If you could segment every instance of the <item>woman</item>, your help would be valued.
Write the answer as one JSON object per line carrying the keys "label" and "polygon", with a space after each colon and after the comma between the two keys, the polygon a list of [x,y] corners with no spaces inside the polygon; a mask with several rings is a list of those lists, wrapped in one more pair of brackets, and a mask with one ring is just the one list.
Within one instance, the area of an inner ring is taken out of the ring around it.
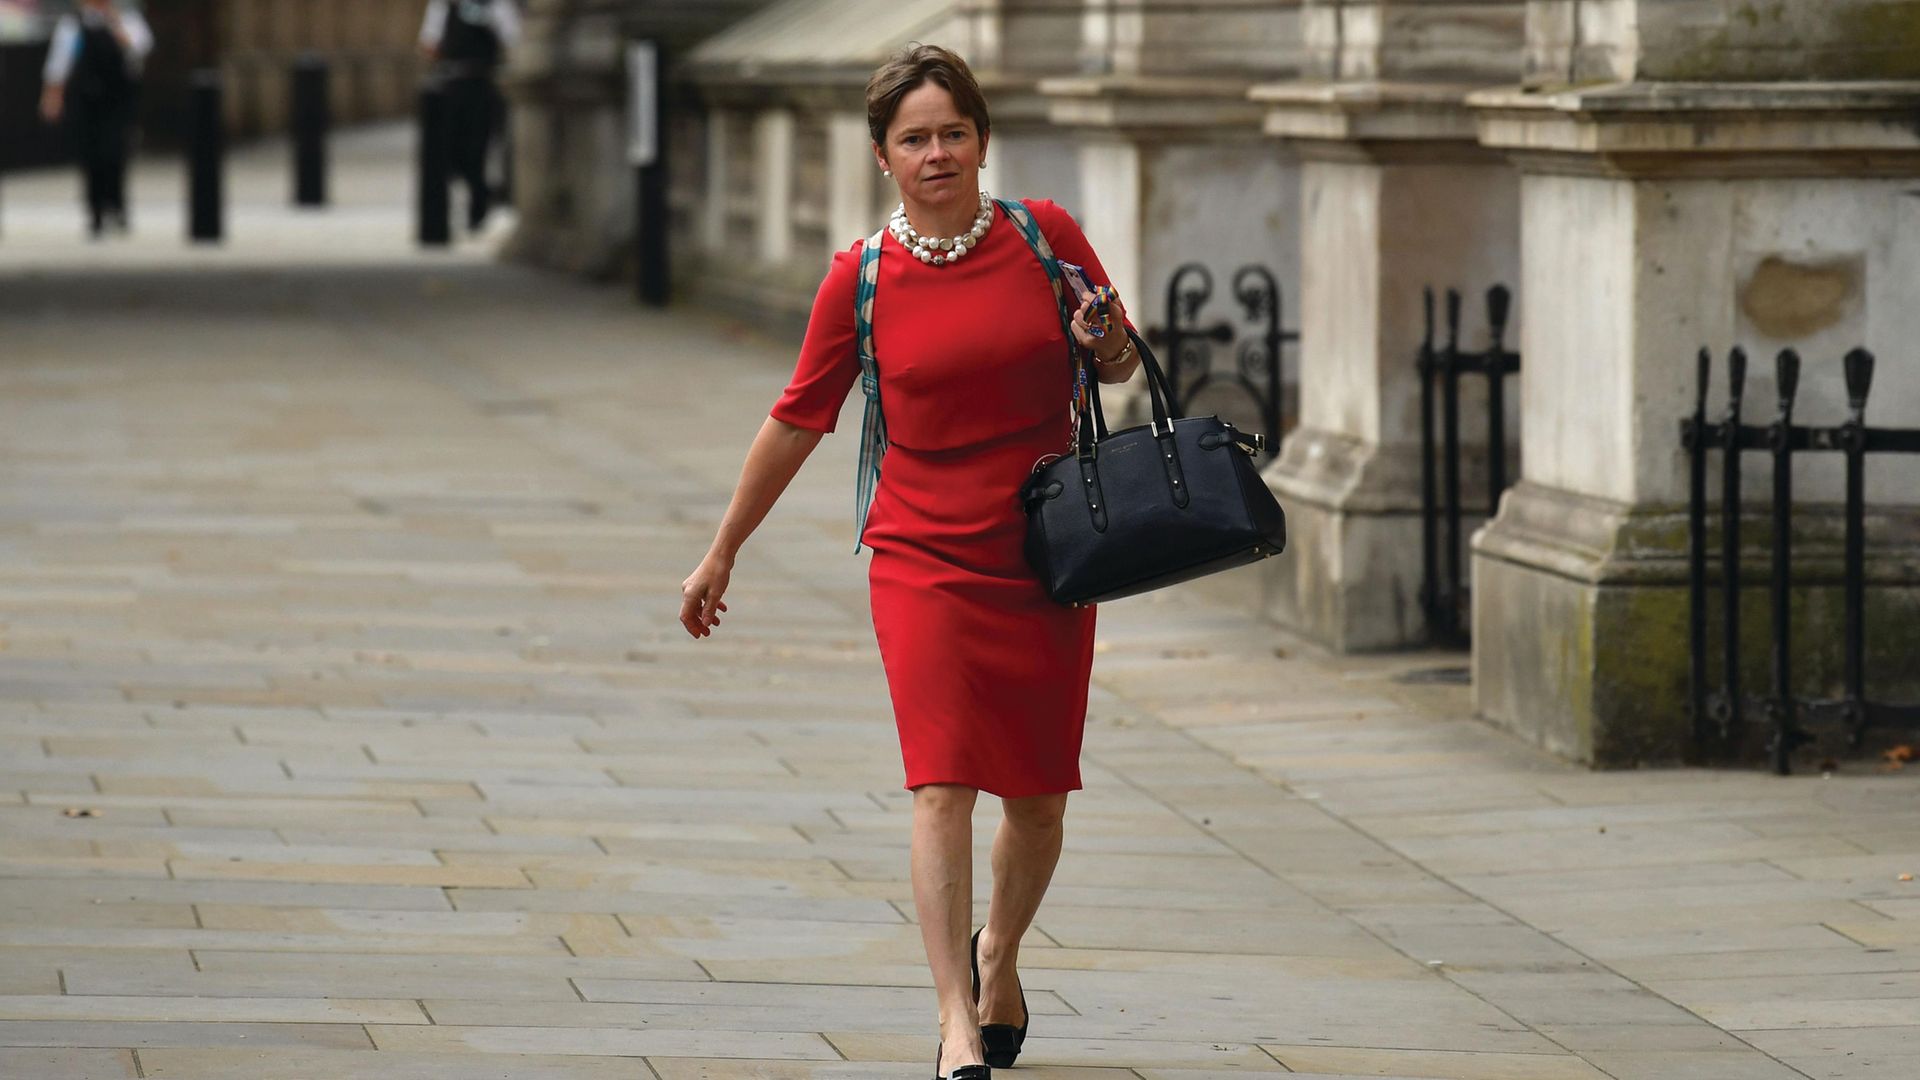
{"label": "woman", "polygon": [[[816,299],[794,378],[753,443],[741,479],[710,552],[683,585],[682,624],[695,639],[714,632],[737,553],[836,418],[845,397],[862,375],[855,306],[857,278],[870,283],[873,357],[884,463],[860,537],[873,551],[869,574],[874,625],[891,693],[914,810],[911,863],[915,903],[938,998],[940,1041],[935,1075],[974,1080],[1013,1062],[1029,1021],[1016,968],[1020,941],[1034,918],[1060,854],[1066,794],[1081,787],[1078,764],[1092,655],[1094,611],[1052,603],[1023,557],[1025,518],[1015,494],[1039,458],[1066,450],[1074,373],[1055,291],[1023,230],[1037,224],[1046,244],[1098,286],[1108,279],[1073,218],[1049,202],[997,205],[979,190],[991,130],[985,101],[964,60],[939,47],[917,45],[875,71],[866,92],[876,165],[900,190],[901,205],[887,231],[836,256]],[[986,924],[969,946],[972,889],[971,811],[980,790],[1002,797],[1003,814],[992,852],[993,886]],[[1069,329],[1078,345],[1093,352],[1101,382],[1124,382],[1139,364],[1123,333],[1090,333],[1091,297],[1083,292]],[[877,266],[862,266],[876,240]]]}
{"label": "woman", "polygon": [[58,20],[43,73],[42,115],[48,123],[69,122],[83,174],[90,237],[98,240],[109,220],[121,233],[129,230],[125,183],[139,72],[154,43],[148,24],[137,11],[119,9],[112,0],[82,0],[79,10]]}

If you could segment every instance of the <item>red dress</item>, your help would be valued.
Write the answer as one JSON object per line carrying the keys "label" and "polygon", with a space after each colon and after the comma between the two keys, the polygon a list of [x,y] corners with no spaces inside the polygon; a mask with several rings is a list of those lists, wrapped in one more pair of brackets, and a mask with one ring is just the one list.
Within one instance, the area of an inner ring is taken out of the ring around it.
{"label": "red dress", "polygon": [[[958,784],[1010,798],[1066,792],[1081,787],[1079,763],[1093,649],[1095,609],[1063,607],[1050,599],[1023,554],[1026,518],[1016,493],[1040,457],[1067,450],[1072,372],[1049,278],[1016,227],[996,209],[996,219],[979,246],[952,265],[922,264],[889,235],[884,237],[872,323],[889,444],[863,538],[873,552],[869,572],[874,629],[890,687],[909,789],[928,783]],[[854,340],[854,291],[862,243],[836,255],[815,302],[794,377],[771,416],[803,428],[829,433],[861,370]],[[1081,265],[1094,285],[1109,281],[1072,216],[1049,201],[1025,202],[1058,258]]]}

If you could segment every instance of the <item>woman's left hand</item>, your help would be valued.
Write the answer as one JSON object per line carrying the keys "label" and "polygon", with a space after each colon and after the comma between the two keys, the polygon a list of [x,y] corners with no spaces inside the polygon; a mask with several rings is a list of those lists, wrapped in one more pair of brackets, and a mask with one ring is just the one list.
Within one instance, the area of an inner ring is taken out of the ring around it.
{"label": "woman's left hand", "polygon": [[1073,314],[1071,328],[1077,342],[1083,347],[1093,352],[1097,360],[1118,378],[1110,381],[1122,381],[1130,374],[1136,359],[1130,359],[1123,365],[1114,364],[1131,344],[1125,329],[1127,314],[1116,292],[1109,300],[1107,306],[1113,328],[1101,336],[1095,336],[1090,329],[1094,306],[1094,294],[1081,292],[1081,306]]}
{"label": "woman's left hand", "polygon": [[1112,294],[1105,306],[1114,319],[1114,329],[1101,336],[1093,336],[1088,320],[1092,318],[1092,292],[1081,292],[1079,311],[1073,311],[1073,338],[1094,356],[1094,378],[1104,382],[1123,382],[1133,378],[1133,372],[1140,364],[1140,353],[1133,351],[1133,342],[1127,338],[1127,309],[1119,300],[1119,294]]}

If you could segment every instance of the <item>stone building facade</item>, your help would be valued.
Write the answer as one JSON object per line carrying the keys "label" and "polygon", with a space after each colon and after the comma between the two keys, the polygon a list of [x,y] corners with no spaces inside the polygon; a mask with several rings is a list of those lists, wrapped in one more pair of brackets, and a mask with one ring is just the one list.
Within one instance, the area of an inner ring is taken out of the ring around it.
{"label": "stone building facade", "polygon": [[[1471,521],[1473,676],[1482,715],[1562,754],[1604,766],[1678,761],[1687,754],[1684,475],[1677,422],[1692,410],[1694,353],[1742,345],[1761,358],[1790,343],[1808,359],[1800,412],[1817,424],[1840,419],[1839,355],[1861,345],[1883,356],[1872,404],[1877,422],[1920,427],[1919,306],[1901,298],[1919,272],[1920,0],[1785,0],[1760,6],[1693,0],[784,0],[739,4],[697,26],[681,19],[671,147],[675,252],[687,294],[799,318],[832,252],[878,227],[892,199],[871,161],[859,94],[867,70],[909,38],[948,44],[970,56],[996,110],[987,184],[999,194],[1051,196],[1079,216],[1140,323],[1164,323],[1167,276],[1191,259],[1222,276],[1248,261],[1273,267],[1299,331],[1296,424],[1266,477],[1291,514],[1293,550],[1263,566],[1260,605],[1273,619],[1335,650],[1392,649],[1422,642],[1417,348],[1424,289],[1512,287],[1522,370],[1507,424],[1519,478],[1490,522]],[[521,110],[551,121],[566,147],[522,148],[521,171],[550,173],[515,245],[526,258],[614,273],[633,217],[618,156],[617,53],[605,31],[641,32],[673,6],[546,0],[547,42],[522,57]],[[1869,479],[1873,634],[1882,651],[1920,648],[1920,472],[1879,467]],[[1833,670],[1836,470],[1831,460],[1799,463],[1803,664],[1813,681]],[[1893,664],[1882,692],[1920,692],[1909,664]],[[1749,398],[1772,393],[1764,362],[1750,381]],[[1467,477],[1489,449],[1466,439]]]}
{"label": "stone building facade", "polygon": [[[157,48],[148,60],[143,81],[141,130],[145,146],[176,146],[186,138],[189,86],[194,71],[211,68],[223,74],[228,137],[242,139],[285,131],[288,116],[290,71],[297,56],[315,52],[330,61],[332,114],[337,124],[408,115],[413,109],[421,65],[416,45],[426,0],[165,0],[143,4],[143,13],[155,32]],[[42,164],[65,157],[68,147],[64,133],[39,123],[35,114],[40,74],[54,17],[73,6],[60,0],[35,4],[31,21],[22,17],[0,49],[0,168]]]}
{"label": "stone building facade", "polygon": [[[1741,7],[1668,0],[1531,1],[1526,84],[1472,95],[1480,143],[1505,155],[1520,173],[1523,478],[1473,544],[1476,699],[1483,714],[1570,756],[1605,763],[1676,760],[1686,748],[1685,464],[1676,425],[1693,408],[1695,352],[1744,345],[1757,359],[1746,393],[1763,417],[1772,412],[1774,352],[1791,345],[1807,360],[1796,412],[1800,423],[1833,424],[1844,418],[1843,352],[1862,345],[1881,356],[1868,418],[1892,426],[1920,427],[1920,308],[1909,298],[1920,266],[1920,128],[1920,4],[1836,0]],[[1911,658],[1920,647],[1920,474],[1881,459],[1868,470],[1868,563],[1880,693],[1920,699]],[[1800,459],[1794,468],[1801,686],[1825,687],[1839,647],[1837,509],[1842,493],[1835,461]],[[1764,617],[1764,549],[1748,550],[1749,612]],[[1768,469],[1752,470],[1745,490],[1757,508],[1769,501]],[[1765,685],[1765,656],[1753,649],[1748,685]],[[1766,623],[1756,622],[1747,639],[1764,646]],[[1725,401],[1724,375],[1711,408]]]}
{"label": "stone building facade", "polygon": [[338,125],[411,114],[422,68],[416,45],[426,0],[169,0],[145,5],[159,45],[148,64],[146,129],[156,142],[173,142],[185,132],[186,98],[193,70],[216,68],[223,76],[228,137],[241,139],[285,131],[288,120],[290,74],[294,61],[305,52],[321,55],[330,63],[331,114]]}

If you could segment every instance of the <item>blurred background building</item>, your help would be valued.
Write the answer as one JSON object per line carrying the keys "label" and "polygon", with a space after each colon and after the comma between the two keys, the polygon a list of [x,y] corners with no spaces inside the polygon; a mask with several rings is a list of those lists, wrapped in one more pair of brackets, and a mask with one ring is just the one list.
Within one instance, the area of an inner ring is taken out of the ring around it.
{"label": "blurred background building", "polygon": [[[183,139],[190,74],[206,67],[224,74],[229,137],[246,138],[285,131],[288,122],[289,82],[293,61],[303,53],[316,53],[330,61],[333,116],[338,124],[409,115],[422,67],[416,44],[427,0],[159,0],[138,5],[162,45],[149,60],[143,81],[141,127],[143,144],[156,148],[175,146]],[[65,160],[66,148],[62,133],[39,122],[35,110],[42,66],[55,19],[74,8],[72,0],[0,0],[0,140],[0,169]]]}

